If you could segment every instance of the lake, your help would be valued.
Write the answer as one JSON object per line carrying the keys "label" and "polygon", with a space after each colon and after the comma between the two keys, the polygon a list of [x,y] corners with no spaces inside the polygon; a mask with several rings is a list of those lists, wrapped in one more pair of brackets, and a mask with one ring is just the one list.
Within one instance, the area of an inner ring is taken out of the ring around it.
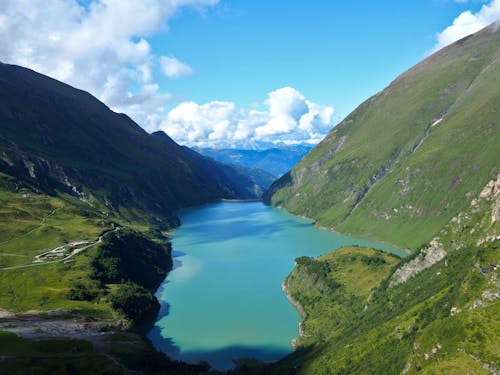
{"label": "lake", "polygon": [[292,270],[295,258],[303,255],[315,257],[345,245],[356,245],[373,247],[402,254],[403,252],[389,246],[338,234],[316,228],[311,221],[293,216],[282,210],[266,206],[260,202],[246,203],[231,203],[225,202],[183,210],[179,214],[182,224],[176,231],[172,241],[173,246],[174,268],[156,294],[162,306],[156,322],[148,335],[157,349],[165,352],[172,358],[189,362],[207,361],[216,369],[228,369],[234,367],[233,359],[250,357],[265,361],[277,360],[291,352],[291,340],[298,336],[299,315],[281,290],[281,283]]}

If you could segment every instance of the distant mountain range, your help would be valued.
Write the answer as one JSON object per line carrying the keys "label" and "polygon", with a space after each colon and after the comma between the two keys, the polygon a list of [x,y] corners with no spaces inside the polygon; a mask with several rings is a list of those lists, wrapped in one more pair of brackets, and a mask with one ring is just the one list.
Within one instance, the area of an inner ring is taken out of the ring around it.
{"label": "distant mountain range", "polygon": [[313,147],[306,145],[297,145],[295,146],[276,146],[261,150],[233,149],[193,148],[198,152],[222,162],[233,164],[253,169],[259,169],[268,173],[277,178],[281,176],[295,166],[295,164]]}
{"label": "distant mountain range", "polygon": [[363,103],[337,126],[288,173],[275,182],[265,197],[267,202],[283,207],[293,213],[316,219],[322,225],[352,235],[387,241],[400,246],[415,249],[429,240],[453,217],[470,203],[470,198],[476,196],[487,181],[495,177],[499,170],[500,130],[500,31],[497,23],[441,50],[401,75],[386,88]]}

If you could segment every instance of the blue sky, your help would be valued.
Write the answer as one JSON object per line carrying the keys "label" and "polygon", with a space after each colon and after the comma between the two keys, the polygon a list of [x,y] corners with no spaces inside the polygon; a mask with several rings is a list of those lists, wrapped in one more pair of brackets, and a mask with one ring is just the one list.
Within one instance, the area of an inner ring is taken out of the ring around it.
{"label": "blue sky", "polygon": [[181,100],[193,100],[201,103],[217,100],[232,101],[241,106],[249,106],[262,100],[268,92],[284,86],[292,86],[314,102],[336,106],[338,116],[345,116],[366,98],[382,89],[398,75],[423,59],[436,43],[436,35],[453,22],[454,18],[466,10],[478,11],[484,2],[458,3],[444,0],[340,1],[317,0],[301,1],[225,1],[201,14],[186,10],[170,21],[170,31],[159,34],[150,40],[154,48],[164,54],[172,54],[192,67],[194,75],[173,81],[164,79],[161,84]]}
{"label": "blue sky", "polygon": [[338,122],[363,101],[385,87],[397,76],[427,56],[433,51],[477,30],[500,18],[500,0],[411,0],[363,1],[291,0],[285,1],[239,0],[63,0],[31,1],[3,0],[0,6],[0,61],[23,65],[88,91],[117,111],[126,113],[148,131],[163,130],[181,144],[216,147],[263,147],[273,143],[316,143]]}

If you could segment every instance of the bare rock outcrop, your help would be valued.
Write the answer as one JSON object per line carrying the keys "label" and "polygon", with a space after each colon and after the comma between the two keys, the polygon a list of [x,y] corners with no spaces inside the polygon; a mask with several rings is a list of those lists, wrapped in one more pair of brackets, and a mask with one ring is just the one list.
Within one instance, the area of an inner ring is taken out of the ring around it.
{"label": "bare rock outcrop", "polygon": [[[446,252],[439,238],[439,236],[430,241],[429,245],[420,252],[415,258],[404,264],[395,271],[391,278],[389,286],[392,287],[405,282],[418,273],[432,266],[446,256]],[[496,180],[490,180],[479,195],[478,199],[473,199],[471,203],[472,209],[481,209],[479,205],[483,201],[491,202],[491,223],[489,226],[490,230],[485,237],[478,239],[477,244],[478,246],[485,242],[487,242],[500,239],[500,235],[495,230],[494,223],[500,220],[500,174],[498,174]],[[462,213],[450,221],[456,225],[460,225],[463,218]],[[460,247],[453,246],[454,250]]]}
{"label": "bare rock outcrop", "polygon": [[389,285],[391,287],[405,282],[420,272],[430,267],[445,257],[446,253],[440,241],[436,238],[434,238],[425,249],[422,250],[418,256],[402,266],[394,272]]}

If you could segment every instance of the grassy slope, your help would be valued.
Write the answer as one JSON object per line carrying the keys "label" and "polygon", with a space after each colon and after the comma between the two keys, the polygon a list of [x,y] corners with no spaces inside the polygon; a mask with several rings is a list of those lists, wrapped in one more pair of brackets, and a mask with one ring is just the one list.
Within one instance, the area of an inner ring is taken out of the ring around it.
{"label": "grassy slope", "polygon": [[[307,258],[299,258],[296,263],[296,267],[286,280],[285,284],[290,291],[291,297],[303,306],[307,317],[302,324],[302,328],[307,334],[299,338],[298,345],[305,345],[325,340],[329,336],[335,336],[340,324],[348,320],[353,306],[362,305],[367,298],[372,288],[376,286],[390,271],[397,262],[398,258],[386,253],[366,248],[348,247],[332,252],[312,261]],[[326,299],[336,303],[324,304]]]}
{"label": "grassy slope", "polygon": [[[389,288],[392,273],[390,263],[376,266],[360,263],[360,255],[370,250],[358,249],[346,249],[334,252],[313,262],[318,264],[314,267],[304,267],[299,257],[298,265],[287,279],[289,292],[308,314],[303,324],[304,336],[299,339],[299,351],[267,369],[267,373],[287,374],[291,373],[312,374],[383,373],[387,374],[408,373],[440,374],[457,373],[490,373],[489,369],[500,367],[500,328],[498,322],[500,311],[500,285],[498,281],[500,274],[500,244],[498,239],[500,196],[498,192],[496,200],[483,199],[452,220],[440,232],[437,238],[447,253],[446,257],[404,283]],[[323,269],[321,263],[329,265],[323,279],[335,279],[344,286],[332,290],[323,282],[310,282],[318,277],[314,270]],[[498,269],[483,273],[480,267],[486,268],[496,264]],[[411,257],[400,262],[398,268],[411,261]],[[492,215],[498,218],[492,223]]]}
{"label": "grassy slope", "polygon": [[[44,312],[59,310],[58,321],[64,318],[95,322],[102,325],[125,327],[127,315],[114,305],[121,284],[99,284],[99,280],[93,280],[95,258],[103,261],[101,246],[115,251],[109,255],[120,258],[121,250],[109,245],[120,239],[112,234],[104,238],[102,244],[98,244],[73,257],[69,263],[59,262],[9,270],[0,270],[0,313],[4,310],[14,313],[30,312],[43,316]],[[62,337],[47,339],[26,339],[7,332],[0,332],[0,372],[19,374],[87,373],[91,371],[98,373],[120,374],[132,372],[149,373],[161,370],[174,374],[185,374],[198,373],[205,370],[204,366],[199,367],[175,363],[156,351],[147,340],[132,332],[101,336],[97,346],[93,344],[94,338],[75,340]],[[31,264],[35,255],[64,244],[68,241],[84,239],[94,241],[103,230],[113,228],[110,218],[86,203],[65,194],[51,196],[35,192],[35,188],[24,185],[17,191],[20,185],[14,178],[1,174],[0,179],[0,268]],[[139,235],[127,241],[135,244],[132,255],[146,253],[137,243],[147,243],[157,232],[151,230],[148,216],[136,209],[133,216],[129,211],[113,214],[113,221],[121,227],[121,236],[130,235],[126,228],[138,231]],[[97,295],[87,300],[70,299],[69,294],[78,285],[92,285],[97,288]],[[156,269],[157,276],[153,276],[151,271],[146,272],[148,288],[152,277],[161,277]],[[143,263],[137,260],[134,264],[148,267],[146,256]],[[13,325],[21,324],[16,319],[6,318]],[[155,246],[149,245],[149,256],[153,255]],[[156,259],[153,267],[162,263]]]}
{"label": "grassy slope", "polygon": [[[494,33],[487,29],[437,53],[396,79],[390,86],[361,105],[340,124],[286,176],[274,184],[267,198],[272,204],[284,206],[293,213],[301,214],[317,219],[319,223],[353,235],[387,241],[397,245],[414,249],[426,242],[455,215],[465,207],[466,197],[475,196],[486,182],[497,173],[499,167],[497,149],[500,139],[499,123],[500,93],[500,54],[500,30]],[[432,122],[444,115],[443,120],[431,128]]]}
{"label": "grassy slope", "polygon": [[[14,180],[3,174],[0,178],[0,205],[1,209],[0,224],[1,239],[0,248],[0,268],[12,267],[31,264],[35,255],[56,247],[64,245],[67,241],[85,239],[95,241],[100,233],[111,226],[108,220],[87,205],[70,196],[49,196],[35,193],[30,189],[21,189],[18,193],[14,189]],[[61,262],[30,267],[0,271],[0,308],[12,312],[21,312],[31,310],[82,309],[101,317],[113,318],[115,315],[108,304],[98,304],[82,301],[71,301],[66,298],[67,293],[76,280],[87,278],[89,273],[89,259],[97,250],[97,246],[73,258],[73,262],[65,263]]]}
{"label": "grassy slope", "polygon": [[[68,195],[52,196],[34,194],[32,190],[24,189],[19,192],[8,190],[9,180],[4,178],[4,189],[0,189],[0,206],[3,214],[0,223],[0,231],[3,240],[0,244],[0,309],[12,312],[63,310],[77,310],[83,315],[95,315],[103,319],[116,319],[120,314],[114,312],[106,295],[116,287],[110,284],[119,283],[123,280],[131,280],[154,292],[159,283],[163,280],[171,262],[166,246],[160,245],[164,242],[159,231],[152,229],[152,224],[148,223],[148,216],[142,213],[142,222],[138,218],[140,211],[135,212],[136,221],[130,222],[127,218],[115,214],[112,223],[106,215]],[[51,249],[61,246],[72,240],[83,240],[96,241],[101,233],[112,229],[113,225],[118,225],[121,229],[115,233],[109,233],[99,242],[65,261],[48,261],[41,264],[33,263],[35,256]],[[85,283],[92,279],[101,283],[102,297],[94,300],[71,300],[68,296],[69,291],[78,284]],[[136,275],[134,269],[139,269],[145,274],[140,277]],[[99,273],[96,273],[96,259],[100,263]],[[134,268],[127,267],[130,261]]]}

